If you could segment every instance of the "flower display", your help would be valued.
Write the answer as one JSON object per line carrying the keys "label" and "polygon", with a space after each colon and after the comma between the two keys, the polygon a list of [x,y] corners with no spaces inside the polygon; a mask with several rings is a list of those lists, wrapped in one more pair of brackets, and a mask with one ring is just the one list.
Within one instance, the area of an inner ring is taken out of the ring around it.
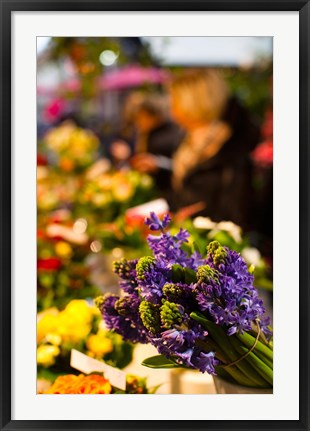
{"label": "flower display", "polygon": [[[39,311],[55,306],[61,308],[65,307],[70,300],[88,298],[100,293],[100,289],[91,282],[90,275],[90,270],[86,264],[86,259],[90,252],[89,239],[86,233],[80,231],[76,232],[76,227],[80,220],[73,223],[69,212],[69,219],[63,220],[61,215],[56,217],[56,213],[50,213],[48,217],[44,218],[39,214],[38,221],[39,228],[37,242],[37,302]],[[54,217],[57,222],[52,222]]]}
{"label": "flower display", "polygon": [[114,269],[120,278],[120,288],[124,291],[122,296],[108,294],[95,300],[102,314],[106,326],[130,342],[152,343],[161,355],[143,361],[145,365],[155,368],[162,367],[184,367],[219,375],[244,386],[267,388],[272,386],[272,352],[270,320],[266,315],[264,306],[254,286],[253,267],[249,268],[240,254],[222,245],[217,241],[213,241],[208,244],[206,257],[194,249],[191,253],[184,246],[188,244],[189,233],[182,228],[173,235],[167,229],[171,218],[167,215],[160,219],[152,212],[146,223],[153,232],[159,232],[159,235],[148,235],[148,243],[153,255],[130,261],[124,259],[114,264]]}
{"label": "flower display", "polygon": [[[47,155],[40,153],[40,160],[44,155],[44,163],[39,164],[37,170],[37,197],[38,219],[37,254],[38,311],[55,306],[63,309],[70,300],[94,297],[105,287],[101,283],[96,283],[91,259],[101,252],[105,253],[118,247],[135,248],[143,239],[138,229],[132,228],[124,223],[125,210],[148,199],[153,196],[153,182],[149,176],[130,171],[112,171],[110,162],[106,159],[95,160],[96,154],[95,150],[99,144],[93,134],[77,127],[72,123],[65,123],[60,126],[52,129],[46,135],[44,141],[48,150]],[[83,152],[91,155],[91,159],[84,159]]]}
{"label": "flower display", "polygon": [[135,394],[144,394],[155,393],[157,388],[148,388],[147,385],[146,379],[131,375],[126,375],[126,392],[113,387],[107,379],[102,375],[94,373],[89,375],[80,374],[78,375],[67,375],[59,376],[55,381],[44,393],[47,394],[112,394],[120,393]]}
{"label": "flower display", "polygon": [[77,177],[72,175],[69,176],[60,171],[56,170],[50,166],[38,166],[37,171],[37,206],[39,211],[52,211],[56,209],[68,206],[75,198],[79,185],[79,181]]}
{"label": "flower display", "polygon": [[111,221],[119,215],[124,213],[126,209],[147,201],[153,196],[153,189],[154,185],[152,179],[147,175],[132,171],[111,171],[104,172],[90,179],[85,180],[78,196],[78,202],[82,207],[87,206],[88,211],[100,211],[101,221]]}
{"label": "flower display", "polygon": [[[51,376],[56,375],[61,371],[73,371],[69,366],[70,353],[73,348],[85,353],[89,356],[99,360],[103,360],[110,365],[118,368],[122,368],[129,364],[132,359],[133,347],[131,343],[124,342],[118,334],[110,332],[105,326],[102,321],[98,309],[84,300],[72,300],[61,312],[56,308],[52,308],[38,315],[37,330],[37,361],[39,369],[39,374],[46,376]],[[48,369],[49,373],[44,372]]]}
{"label": "flower display", "polygon": [[44,138],[47,147],[57,158],[58,163],[57,163],[62,170],[67,172],[71,172],[76,169],[83,169],[93,163],[96,158],[99,147],[99,140],[92,131],[79,128],[72,122],[67,121],[61,124],[60,126],[50,129],[47,133]]}

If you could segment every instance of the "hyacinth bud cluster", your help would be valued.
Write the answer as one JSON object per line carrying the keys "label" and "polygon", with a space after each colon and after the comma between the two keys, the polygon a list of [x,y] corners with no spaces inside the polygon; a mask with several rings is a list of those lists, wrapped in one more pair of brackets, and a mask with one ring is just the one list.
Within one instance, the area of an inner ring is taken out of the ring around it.
{"label": "hyacinth bud cluster", "polygon": [[214,374],[216,366],[222,363],[220,357],[215,350],[207,348],[209,332],[203,324],[193,317],[196,312],[212,323],[219,326],[229,337],[252,330],[254,321],[267,338],[270,334],[268,327],[269,319],[265,317],[265,310],[256,290],[253,286],[254,277],[249,271],[241,255],[214,241],[208,245],[205,258],[195,251],[191,255],[182,248],[189,238],[188,232],[182,229],[174,236],[166,230],[171,218],[165,216],[162,221],[152,212],[149,218],[145,220],[151,231],[157,231],[157,235],[149,235],[148,244],[153,254],[134,261],[123,260],[114,264],[114,269],[120,278],[120,286],[123,292],[122,296],[107,295],[96,300],[107,327],[122,335],[127,341],[153,344],[161,354],[183,366]]}

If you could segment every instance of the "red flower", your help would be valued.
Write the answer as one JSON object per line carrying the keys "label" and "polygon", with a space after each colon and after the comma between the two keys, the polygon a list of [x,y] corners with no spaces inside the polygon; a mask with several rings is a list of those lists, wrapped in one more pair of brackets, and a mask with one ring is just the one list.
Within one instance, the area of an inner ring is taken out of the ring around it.
{"label": "red flower", "polygon": [[48,163],[46,156],[42,154],[38,153],[37,156],[37,165],[40,166],[46,166]]}
{"label": "red flower", "polygon": [[42,229],[38,229],[37,234],[37,238],[40,239],[41,239],[45,238],[45,234],[43,230]]}
{"label": "red flower", "polygon": [[273,163],[273,140],[271,139],[265,141],[258,145],[252,153],[252,157],[254,161],[258,166],[265,167],[271,167]]}
{"label": "red flower", "polygon": [[39,270],[43,270],[54,271],[58,270],[61,266],[61,264],[62,264],[60,259],[55,257],[51,257],[53,258],[38,259],[37,264],[38,271]]}

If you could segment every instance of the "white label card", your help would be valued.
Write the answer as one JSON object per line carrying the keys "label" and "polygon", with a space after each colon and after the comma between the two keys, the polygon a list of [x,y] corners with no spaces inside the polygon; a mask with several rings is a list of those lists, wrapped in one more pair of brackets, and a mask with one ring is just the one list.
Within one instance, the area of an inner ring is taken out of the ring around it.
{"label": "white label card", "polygon": [[72,348],[71,355],[70,366],[86,374],[89,374],[93,372],[100,372],[104,373],[104,377],[110,381],[111,385],[125,391],[126,389],[126,373],[118,369],[108,365],[103,362],[90,357]]}

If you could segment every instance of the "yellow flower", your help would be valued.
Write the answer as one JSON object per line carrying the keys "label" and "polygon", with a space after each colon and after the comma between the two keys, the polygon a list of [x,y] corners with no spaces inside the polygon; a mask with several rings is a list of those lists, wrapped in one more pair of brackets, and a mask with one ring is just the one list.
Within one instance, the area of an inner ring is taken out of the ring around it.
{"label": "yellow flower", "polygon": [[49,345],[42,345],[37,348],[37,361],[38,365],[41,365],[45,367],[49,367],[53,365],[55,362],[55,358],[59,355],[60,351],[60,350],[57,346]]}
{"label": "yellow flower", "polygon": [[64,311],[61,313],[64,313],[72,319],[76,320],[77,321],[81,321],[87,323],[91,321],[93,317],[94,313],[93,311],[93,307],[88,304],[86,300],[72,300],[66,307]]}
{"label": "yellow flower", "polygon": [[62,337],[64,341],[71,342],[78,342],[86,338],[89,333],[90,333],[94,314],[93,309],[85,300],[72,300],[66,307],[63,311],[59,313],[58,318],[58,333]]}
{"label": "yellow flower", "polygon": [[41,342],[47,335],[48,334],[57,334],[58,332],[58,320],[57,315],[53,314],[46,314],[38,321],[37,326],[37,336],[38,342]]}
{"label": "yellow flower", "polygon": [[111,340],[107,338],[99,332],[97,335],[93,334],[88,337],[86,345],[90,352],[94,354],[94,356],[100,358],[106,354],[111,352],[113,349],[113,344]]}
{"label": "yellow flower", "polygon": [[56,346],[60,346],[62,339],[60,335],[53,333],[48,333],[45,338],[46,341],[51,344]]}
{"label": "yellow flower", "polygon": [[83,165],[87,164],[91,162],[99,145],[99,140],[91,131],[82,129],[77,127],[71,122],[66,122],[61,125],[50,130],[45,136],[45,141],[49,149],[50,149],[60,156],[59,164],[62,169],[66,171],[71,171],[76,164]]}
{"label": "yellow flower", "polygon": [[98,317],[98,311],[96,307],[90,305],[84,300],[73,300],[68,304],[64,310],[60,312],[53,310],[46,314],[38,321],[37,328],[37,335],[38,343],[42,342],[43,339],[50,342],[55,345],[60,345],[62,342],[67,343],[76,343],[85,339],[91,331],[94,319]]}
{"label": "yellow flower", "polygon": [[68,243],[63,241],[60,241],[55,244],[55,251],[58,256],[63,258],[67,258],[71,256],[72,254],[72,248]]}
{"label": "yellow flower", "polygon": [[133,196],[134,192],[133,186],[128,182],[124,181],[120,181],[120,182],[115,183],[112,191],[115,199],[120,202],[124,202],[128,200]]}
{"label": "yellow flower", "polygon": [[68,342],[75,343],[85,339],[91,330],[91,324],[85,321],[84,323],[77,320],[72,319],[67,315],[63,311],[59,316],[58,327],[58,331],[64,342]]}
{"label": "yellow flower", "polygon": [[151,177],[147,175],[142,175],[140,180],[140,184],[142,187],[147,189],[152,187],[153,183],[153,181]]}
{"label": "yellow flower", "polygon": [[100,176],[97,181],[98,187],[103,190],[108,191],[112,188],[113,182],[113,177],[110,175],[108,174],[104,174]]}
{"label": "yellow flower", "polygon": [[106,206],[107,204],[111,202],[111,194],[106,192],[99,192],[101,193],[96,193],[92,195],[91,200],[95,206],[100,207]]}

